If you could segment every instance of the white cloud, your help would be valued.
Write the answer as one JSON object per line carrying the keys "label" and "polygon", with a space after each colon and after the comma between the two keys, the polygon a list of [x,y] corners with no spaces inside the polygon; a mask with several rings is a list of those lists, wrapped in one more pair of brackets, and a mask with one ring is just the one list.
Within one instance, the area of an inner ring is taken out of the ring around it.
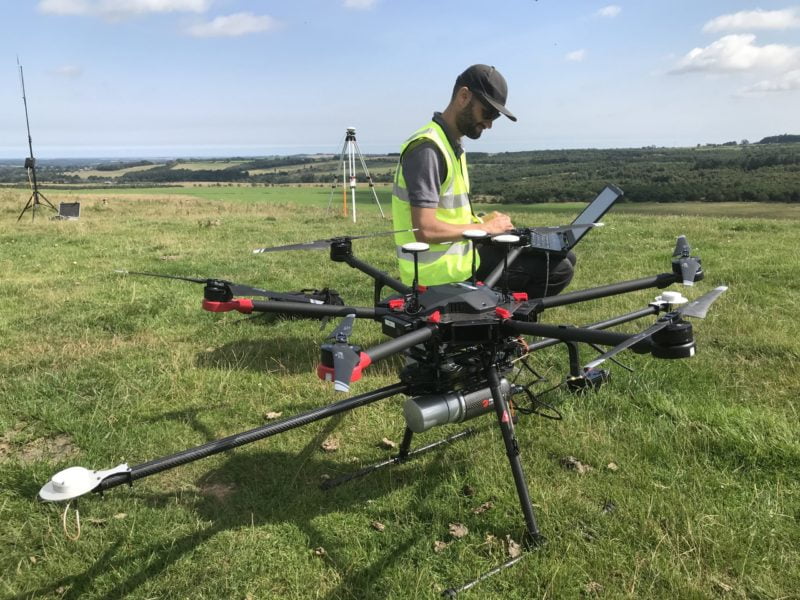
{"label": "white cloud", "polygon": [[596,14],[601,17],[605,17],[610,18],[616,17],[622,10],[619,5],[608,5],[598,10]]}
{"label": "white cloud", "polygon": [[790,69],[800,64],[800,48],[776,44],[760,46],[755,44],[755,36],[751,34],[732,34],[723,37],[704,48],[695,48],[685,55],[671,72],[675,73],[696,72],[707,72],[718,73]]}
{"label": "white cloud", "polygon": [[117,20],[139,15],[155,13],[184,12],[202,13],[208,10],[211,0],[40,0],[37,6],[38,11],[46,14],[65,15],[94,16]]}
{"label": "white cloud", "polygon": [[91,4],[85,0],[41,0],[37,6],[38,11],[46,14],[65,15],[78,15],[89,14],[91,11]]}
{"label": "white cloud", "polygon": [[739,94],[754,94],[766,92],[785,92],[789,91],[800,90],[800,69],[787,72],[777,78],[769,80],[763,80],[742,90]]}
{"label": "white cloud", "polygon": [[739,31],[750,31],[759,29],[778,30],[793,28],[800,28],[800,10],[791,8],[790,9],[767,11],[760,9],[749,11],[742,11],[717,17],[707,22],[703,28],[704,32]]}
{"label": "white cloud", "polygon": [[580,49],[567,53],[565,56],[565,60],[573,62],[578,62],[583,61],[586,55],[586,51],[584,49]]}
{"label": "white cloud", "polygon": [[377,2],[377,0],[344,0],[344,7],[349,9],[362,10],[371,9]]}
{"label": "white cloud", "polygon": [[99,5],[101,10],[108,13],[113,12],[132,14],[160,13],[173,12],[188,12],[201,13],[207,11],[210,5],[210,0],[100,0]]}
{"label": "white cloud", "polygon": [[57,68],[53,72],[57,75],[69,79],[73,79],[77,78],[81,76],[83,72],[82,68],[74,65],[64,65]]}
{"label": "white cloud", "polygon": [[234,37],[274,30],[279,26],[279,22],[270,16],[262,15],[261,16],[245,12],[217,17],[209,22],[197,24],[188,28],[187,32],[191,35],[197,37]]}

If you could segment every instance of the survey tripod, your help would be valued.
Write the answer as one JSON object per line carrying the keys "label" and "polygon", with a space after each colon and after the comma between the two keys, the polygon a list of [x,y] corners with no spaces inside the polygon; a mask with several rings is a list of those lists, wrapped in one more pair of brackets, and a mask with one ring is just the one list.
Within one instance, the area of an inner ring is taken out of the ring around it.
{"label": "survey tripod", "polygon": [[[340,157],[342,168],[342,191],[343,215],[347,217],[347,190],[349,186],[352,208],[352,222],[356,223],[356,203],[355,199],[356,183],[356,155],[359,160],[368,181],[369,188],[378,207],[382,218],[386,218],[375,190],[375,186],[357,142],[356,137],[356,131],[354,127],[347,127],[346,134]],[[328,213],[332,205],[334,191],[337,186],[338,174],[334,174],[328,205]]]}

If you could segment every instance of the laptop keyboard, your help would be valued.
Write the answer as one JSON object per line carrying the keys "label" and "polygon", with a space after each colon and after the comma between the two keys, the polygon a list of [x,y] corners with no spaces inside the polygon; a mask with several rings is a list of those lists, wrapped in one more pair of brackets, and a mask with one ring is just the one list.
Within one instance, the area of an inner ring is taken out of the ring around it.
{"label": "laptop keyboard", "polygon": [[547,248],[551,248],[551,238],[550,234],[546,234],[531,232],[531,245],[536,247]]}

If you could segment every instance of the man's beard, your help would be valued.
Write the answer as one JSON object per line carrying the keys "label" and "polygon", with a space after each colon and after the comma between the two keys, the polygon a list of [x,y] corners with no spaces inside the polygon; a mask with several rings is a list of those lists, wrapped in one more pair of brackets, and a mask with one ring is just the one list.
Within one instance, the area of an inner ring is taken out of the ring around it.
{"label": "man's beard", "polygon": [[471,139],[478,139],[481,135],[484,128],[479,121],[475,120],[474,115],[473,104],[474,100],[470,99],[469,103],[465,106],[463,110],[456,115],[456,125],[461,133]]}

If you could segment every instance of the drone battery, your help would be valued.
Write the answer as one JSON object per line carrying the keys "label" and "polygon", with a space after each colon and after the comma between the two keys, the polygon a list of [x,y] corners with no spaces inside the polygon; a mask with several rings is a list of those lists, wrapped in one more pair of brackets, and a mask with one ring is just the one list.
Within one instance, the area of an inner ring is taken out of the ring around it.
{"label": "drone battery", "polygon": [[389,337],[395,338],[415,330],[415,323],[393,316],[385,316],[382,322],[382,332]]}
{"label": "drone battery", "polygon": [[[490,388],[487,387],[470,392],[455,391],[445,394],[427,395],[409,399],[405,402],[403,412],[408,427],[415,433],[421,433],[437,425],[442,425],[450,423],[461,423],[491,411],[494,407],[494,403]],[[502,378],[500,382],[501,392],[506,399],[510,396],[511,386],[507,379]]]}
{"label": "drone battery", "polygon": [[449,315],[441,320],[439,334],[442,341],[458,345],[473,344],[478,344],[497,339],[501,336],[499,321],[493,317],[481,319],[472,319],[454,318],[454,315]]}
{"label": "drone battery", "polygon": [[517,321],[530,322],[538,322],[538,314],[543,311],[541,299],[536,301],[525,302],[514,310],[512,318]]}

